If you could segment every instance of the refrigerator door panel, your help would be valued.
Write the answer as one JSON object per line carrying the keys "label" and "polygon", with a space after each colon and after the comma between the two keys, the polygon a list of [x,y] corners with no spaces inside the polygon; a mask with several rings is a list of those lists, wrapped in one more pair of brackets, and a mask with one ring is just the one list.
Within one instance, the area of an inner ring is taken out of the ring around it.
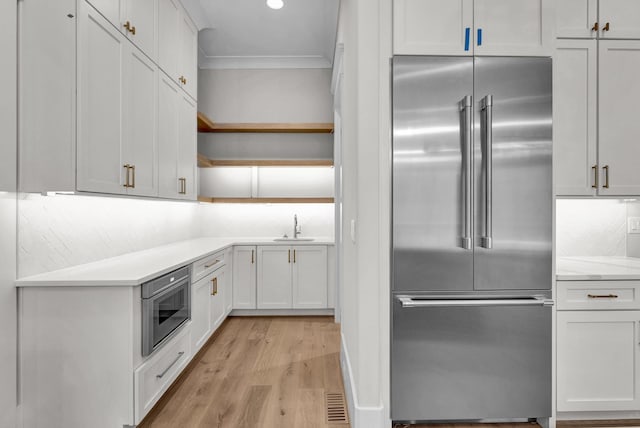
{"label": "refrigerator door panel", "polygon": [[552,271],[552,109],[551,58],[477,57],[475,61],[474,86],[475,123],[474,134],[475,180],[475,229],[474,290],[542,290],[551,288]]}
{"label": "refrigerator door panel", "polygon": [[393,58],[393,286],[393,290],[407,292],[430,291],[473,290],[472,210],[472,119],[473,59],[453,57],[420,57],[402,56]]}
{"label": "refrigerator door panel", "polygon": [[464,296],[436,297],[402,296],[393,296],[393,344],[391,354],[391,416],[394,421],[439,421],[538,418],[551,416],[551,308],[547,296],[537,296],[532,298],[487,296],[486,301],[477,295]]}

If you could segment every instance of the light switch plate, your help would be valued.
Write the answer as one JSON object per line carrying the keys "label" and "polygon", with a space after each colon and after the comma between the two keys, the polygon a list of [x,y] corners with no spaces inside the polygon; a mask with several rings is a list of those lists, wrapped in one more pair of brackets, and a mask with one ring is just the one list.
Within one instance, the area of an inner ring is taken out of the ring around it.
{"label": "light switch plate", "polygon": [[640,217],[630,217],[627,219],[628,233],[629,234],[640,234]]}

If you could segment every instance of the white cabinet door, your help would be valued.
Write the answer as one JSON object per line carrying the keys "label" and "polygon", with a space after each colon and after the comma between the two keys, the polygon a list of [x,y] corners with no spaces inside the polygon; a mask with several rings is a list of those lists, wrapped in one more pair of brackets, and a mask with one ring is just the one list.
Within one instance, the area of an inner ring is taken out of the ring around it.
{"label": "white cabinet door", "polygon": [[[120,6],[121,8],[120,0],[87,0],[92,6],[114,26],[118,27],[121,11]],[[78,2],[82,4],[82,1]]]}
{"label": "white cabinet door", "polygon": [[594,27],[598,19],[598,0],[557,0],[555,5],[556,9],[556,29],[558,38],[597,38],[598,32]]}
{"label": "white cabinet door", "polygon": [[603,195],[640,195],[640,169],[637,164],[640,157],[640,145],[638,141],[640,126],[637,109],[640,98],[640,41],[617,40],[599,41],[599,129],[598,146],[599,162],[602,174],[599,193]]}
{"label": "white cabinet door", "polygon": [[553,0],[474,0],[474,24],[476,28],[475,55],[531,56],[546,56],[552,54],[554,36],[553,32],[554,26]]}
{"label": "white cabinet door", "polygon": [[[636,0],[599,0],[599,7],[600,37],[608,39],[640,39],[640,2]],[[607,32],[606,25],[609,24]]]}
{"label": "white cabinet door", "polygon": [[224,291],[225,309],[225,314],[228,315],[231,311],[233,307],[233,286],[232,288],[233,280],[233,250],[234,249],[230,248],[225,251],[226,266],[224,267],[225,271],[225,287]]}
{"label": "white cabinet door", "polygon": [[592,196],[596,194],[596,180],[598,176],[597,155],[597,40],[559,40],[554,59],[553,92],[555,182],[557,195],[579,195]]}
{"label": "white cabinet door", "polygon": [[292,251],[290,247],[276,246],[257,246],[258,262],[257,285],[257,305],[258,309],[290,309],[292,306]]}
{"label": "white cabinet door", "polygon": [[178,67],[180,48],[180,43],[178,26],[181,13],[181,7],[178,0],[159,0],[158,7],[158,61],[159,67],[175,81],[177,82],[178,74]]}
{"label": "white cabinet door", "polygon": [[76,146],[76,18],[76,0],[32,0],[18,3],[20,17],[19,36],[20,42],[19,57],[20,69],[19,96],[20,100],[19,129],[19,182],[21,192],[76,191]]}
{"label": "white cabinet door", "polygon": [[178,179],[178,163],[179,131],[178,120],[179,122],[179,104],[181,92],[178,86],[164,72],[158,72],[158,150],[159,196],[167,198],[178,198],[180,189],[180,183]]}
{"label": "white cabinet door", "polygon": [[473,28],[473,0],[394,0],[393,42],[395,54],[416,55],[424,54],[439,55],[472,55],[474,39]]}
{"label": "white cabinet door", "polygon": [[639,335],[640,311],[559,311],[557,317],[557,411],[599,411],[640,410],[640,376],[636,376],[639,366]]}
{"label": "white cabinet door", "polygon": [[211,316],[210,321],[211,328],[215,331],[222,322],[226,316],[224,299],[225,285],[225,280],[224,269],[219,269],[212,274],[209,285],[210,291]]}
{"label": "white cabinet door", "polygon": [[140,51],[130,43],[126,43],[125,56],[123,122],[124,128],[123,159],[125,163],[131,165],[130,175],[131,179],[127,193],[140,196],[158,196],[157,141],[156,137],[157,103],[157,66]]}
{"label": "white cabinet door", "polygon": [[235,246],[233,252],[233,309],[256,309],[256,246]]}
{"label": "white cabinet door", "polygon": [[201,279],[192,285],[191,302],[192,300],[191,315],[191,328],[192,348],[194,353],[198,351],[202,345],[206,342],[209,337],[211,330],[211,310],[210,297],[211,275]]}
{"label": "white cabinet door", "polygon": [[140,49],[153,60],[156,61],[156,42],[157,4],[158,0],[122,0],[122,18],[120,23],[122,32]]}
{"label": "white cabinet door", "polygon": [[126,172],[122,156],[123,134],[122,124],[123,120],[123,63],[126,40],[105,18],[84,2],[79,2],[78,53],[78,133],[77,156],[77,189],[83,191],[120,194],[125,193],[124,180]]}
{"label": "white cabinet door", "polygon": [[293,308],[300,309],[327,308],[327,246],[297,246],[292,248],[294,252],[293,259]]}
{"label": "white cabinet door", "polygon": [[193,99],[197,99],[197,53],[198,33],[197,28],[193,23],[187,14],[183,11],[180,18],[179,25],[180,49],[180,63],[178,73],[181,78],[181,83],[183,88]]}
{"label": "white cabinet door", "polygon": [[179,119],[178,124],[179,132],[177,158],[177,165],[179,192],[179,196],[183,199],[196,200],[197,196],[197,104],[189,97],[180,92],[179,97]]}

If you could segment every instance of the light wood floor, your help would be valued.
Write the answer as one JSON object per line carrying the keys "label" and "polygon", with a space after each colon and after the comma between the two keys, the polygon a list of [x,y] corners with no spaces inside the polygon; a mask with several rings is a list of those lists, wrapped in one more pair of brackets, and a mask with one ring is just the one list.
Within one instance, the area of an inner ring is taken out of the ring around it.
{"label": "light wood floor", "polygon": [[346,424],[327,424],[325,412],[325,392],[344,392],[339,362],[340,342],[339,325],[334,323],[332,317],[284,317],[276,318],[254,317],[230,317],[180,378],[138,427],[145,428],[194,428],[199,427],[258,428],[346,428]]}

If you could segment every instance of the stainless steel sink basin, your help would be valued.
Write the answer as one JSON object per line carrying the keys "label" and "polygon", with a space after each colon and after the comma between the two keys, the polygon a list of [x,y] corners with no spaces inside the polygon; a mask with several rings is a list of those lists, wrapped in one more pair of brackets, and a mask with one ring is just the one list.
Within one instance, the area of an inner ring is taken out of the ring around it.
{"label": "stainless steel sink basin", "polygon": [[315,239],[313,238],[277,238],[273,240],[275,241],[284,242],[293,242],[308,241],[312,241]]}

